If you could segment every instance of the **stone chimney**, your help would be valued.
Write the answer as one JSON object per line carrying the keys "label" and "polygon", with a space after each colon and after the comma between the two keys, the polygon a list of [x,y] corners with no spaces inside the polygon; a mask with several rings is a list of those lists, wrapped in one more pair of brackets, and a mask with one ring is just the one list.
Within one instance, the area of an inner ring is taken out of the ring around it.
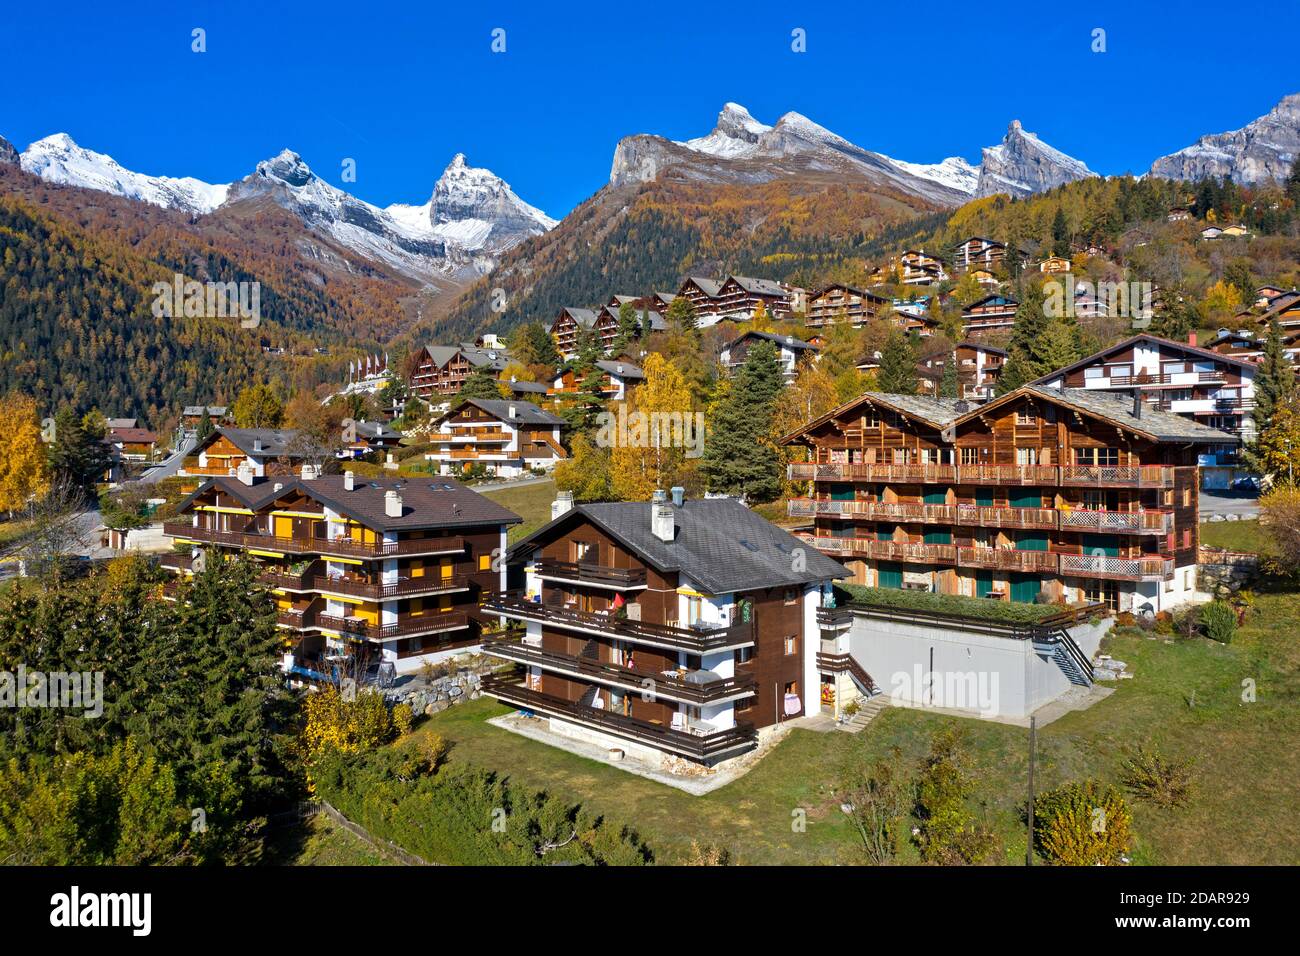
{"label": "stone chimney", "polygon": [[661,541],[670,543],[674,540],[675,526],[674,510],[669,501],[667,493],[662,490],[656,490],[653,494],[651,512],[651,526],[652,534]]}
{"label": "stone chimney", "polygon": [[559,491],[551,506],[551,518],[553,521],[573,508],[573,495],[571,491]]}
{"label": "stone chimney", "polygon": [[344,472],[343,481],[344,490],[349,491],[354,491],[354,476],[353,472],[349,470]]}
{"label": "stone chimney", "polygon": [[254,484],[254,473],[252,465],[247,459],[243,459],[237,468],[236,474],[238,482],[250,486]]}
{"label": "stone chimney", "polygon": [[388,490],[385,494],[384,504],[385,506],[385,516],[392,518],[401,518],[403,511],[403,502],[399,493],[394,490]]}

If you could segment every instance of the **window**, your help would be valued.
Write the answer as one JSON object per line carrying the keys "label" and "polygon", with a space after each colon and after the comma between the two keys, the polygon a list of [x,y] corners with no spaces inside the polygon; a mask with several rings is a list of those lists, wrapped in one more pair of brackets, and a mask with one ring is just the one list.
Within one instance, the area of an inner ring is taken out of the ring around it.
{"label": "window", "polygon": [[879,428],[881,422],[878,411],[873,408],[868,411],[862,416],[862,428]]}
{"label": "window", "polygon": [[975,465],[979,463],[979,448],[964,447],[960,449],[961,465]]}
{"label": "window", "polygon": [[485,554],[479,556],[478,563],[478,571],[491,571],[492,569],[491,565],[492,563],[491,555]]}
{"label": "window", "polygon": [[797,636],[787,636],[784,641],[784,652],[787,656],[796,654],[798,650],[798,640]]}
{"label": "window", "polygon": [[755,647],[751,645],[747,647],[739,648],[734,651],[734,662],[737,664],[746,664],[754,658],[755,651]]}
{"label": "window", "polygon": [[1190,487],[1184,487],[1182,490],[1182,505],[1187,508],[1191,503],[1191,491]]}
{"label": "window", "polygon": [[1173,490],[1165,490],[1163,494],[1163,502],[1165,506],[1173,506]]}
{"label": "window", "polygon": [[790,589],[786,589],[784,593],[784,603],[787,605],[792,605],[798,603],[798,591],[792,588]]}
{"label": "window", "polygon": [[1034,410],[1028,406],[1023,406],[1016,411],[1016,425],[1033,425],[1036,421]]}
{"label": "window", "polygon": [[1018,465],[1027,466],[1035,465],[1037,462],[1037,448],[1016,448],[1016,461]]}
{"label": "window", "polygon": [[1105,604],[1112,611],[1118,612],[1118,588],[1116,584],[1112,583],[1099,583],[1087,586],[1085,590],[1085,597],[1088,602]]}
{"label": "window", "polygon": [[1190,529],[1183,530],[1182,545],[1184,549],[1192,547],[1192,533]]}

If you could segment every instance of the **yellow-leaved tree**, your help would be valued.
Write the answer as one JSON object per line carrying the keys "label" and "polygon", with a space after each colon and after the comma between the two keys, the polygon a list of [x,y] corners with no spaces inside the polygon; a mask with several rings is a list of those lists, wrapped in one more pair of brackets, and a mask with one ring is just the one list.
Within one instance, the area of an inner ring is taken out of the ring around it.
{"label": "yellow-leaved tree", "polygon": [[39,417],[35,400],[17,393],[12,393],[0,400],[0,421],[5,424],[7,441],[0,451],[0,511],[13,512],[25,506],[30,499],[43,497],[51,485],[45,446],[42,439]]}
{"label": "yellow-leaved tree", "polygon": [[[836,381],[820,364],[805,360],[799,364],[796,378],[777,397],[771,438],[786,463],[806,460],[806,449],[799,446],[780,446],[779,439],[838,406],[840,402]],[[806,488],[806,482],[790,482],[787,478],[784,491],[786,498]]]}
{"label": "yellow-leaved tree", "polygon": [[631,393],[628,402],[611,405],[607,421],[597,432],[597,444],[611,449],[610,474],[614,497],[623,500],[643,501],[649,499],[654,491],[680,485],[692,491],[698,486],[698,461],[704,445],[703,416],[695,413],[690,386],[678,369],[659,353],[650,353],[644,364],[645,381]]}

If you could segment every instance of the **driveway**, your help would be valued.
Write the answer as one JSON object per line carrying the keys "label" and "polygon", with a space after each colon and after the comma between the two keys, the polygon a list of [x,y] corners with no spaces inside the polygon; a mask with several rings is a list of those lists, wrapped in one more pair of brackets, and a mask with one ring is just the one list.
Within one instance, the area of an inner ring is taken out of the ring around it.
{"label": "driveway", "polygon": [[1209,520],[1210,516],[1217,514],[1226,517],[1231,514],[1237,516],[1237,520],[1257,518],[1259,513],[1258,497],[1205,491],[1201,490],[1199,506],[1201,521]]}

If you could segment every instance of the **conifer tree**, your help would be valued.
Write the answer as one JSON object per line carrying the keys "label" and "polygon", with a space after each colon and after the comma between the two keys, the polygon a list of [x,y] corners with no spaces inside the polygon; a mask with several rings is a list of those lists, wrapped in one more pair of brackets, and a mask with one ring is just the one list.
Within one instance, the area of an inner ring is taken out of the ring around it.
{"label": "conifer tree", "polygon": [[893,329],[890,334],[881,353],[876,388],[880,392],[905,395],[914,395],[917,391],[917,359],[911,343],[905,333],[900,329]]}
{"label": "conifer tree", "polygon": [[939,385],[939,397],[948,398],[960,398],[960,392],[958,372],[955,354],[949,354],[945,358]]}
{"label": "conifer tree", "polygon": [[784,383],[775,347],[769,342],[760,341],[750,348],[743,364],[713,409],[705,448],[703,467],[710,491],[739,496],[748,501],[770,501],[779,496],[783,485],[780,454],[771,442],[770,435],[777,397]]}
{"label": "conifer tree", "polygon": [[499,383],[486,371],[481,368],[476,368],[464,381],[460,390],[455,397],[456,402],[469,398],[480,399],[500,399],[502,396]]}

